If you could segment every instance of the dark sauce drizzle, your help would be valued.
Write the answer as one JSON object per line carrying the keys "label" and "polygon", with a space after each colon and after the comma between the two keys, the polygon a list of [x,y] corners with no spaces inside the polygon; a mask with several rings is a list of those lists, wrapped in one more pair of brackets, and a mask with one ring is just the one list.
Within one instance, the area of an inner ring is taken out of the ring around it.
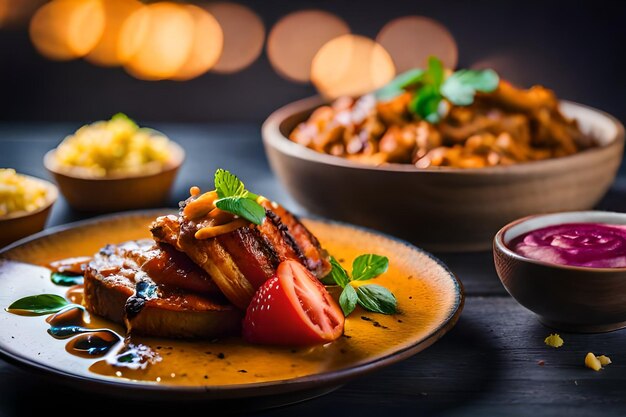
{"label": "dark sauce drizzle", "polygon": [[86,324],[84,319],[85,311],[81,306],[71,306],[47,318],[46,322],[51,325],[47,332],[56,339],[65,339],[72,338],[66,345],[66,351],[81,357],[98,357],[106,355],[113,347],[119,343],[122,339],[118,334],[108,329],[92,329],[85,327]]}
{"label": "dark sauce drizzle", "polygon": [[[106,329],[96,329],[88,328],[85,319],[86,312],[82,306],[73,305],[46,318],[46,322],[50,325],[48,333],[56,339],[70,339],[66,345],[66,351],[71,354],[86,358],[93,358],[106,356],[106,362],[113,366],[134,369],[144,369],[149,365],[160,361],[161,357],[147,345],[132,343],[130,335],[124,338],[112,330]],[[142,300],[132,304],[141,306],[135,314],[139,313],[146,300],[156,297],[156,287],[154,283],[140,280],[136,288],[136,293],[133,297],[137,300]],[[76,292],[77,288],[73,286],[72,291]]]}

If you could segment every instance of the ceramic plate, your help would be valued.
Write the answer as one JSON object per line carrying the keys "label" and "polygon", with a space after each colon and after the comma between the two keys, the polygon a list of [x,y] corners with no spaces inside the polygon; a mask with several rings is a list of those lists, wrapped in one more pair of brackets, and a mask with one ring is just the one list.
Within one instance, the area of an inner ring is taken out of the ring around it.
{"label": "ceramic plate", "polygon": [[[389,316],[367,312],[358,308],[346,320],[344,336],[330,345],[296,349],[246,345],[238,338],[208,341],[179,341],[145,338],[140,341],[157,350],[163,360],[143,370],[119,372],[100,358],[80,358],[65,351],[68,340],[56,340],[47,333],[46,316],[26,317],[5,312],[5,308],[21,297],[45,293],[64,295],[68,289],[51,283],[49,270],[42,266],[59,259],[92,254],[106,244],[149,237],[148,224],[164,210],[132,212],[103,217],[50,229],[6,248],[0,254],[0,352],[8,361],[33,369],[79,388],[136,398],[176,398],[230,401],[245,397],[249,406],[268,406],[310,398],[332,390],[350,379],[404,359],[430,346],[454,325],[462,309],[463,296],[460,284],[446,266],[429,254],[407,243],[369,230],[332,222],[308,219],[303,220],[328,251],[348,267],[358,254],[375,253],[388,256],[390,263],[389,272],[373,281],[390,289],[398,299],[398,314]],[[100,325],[121,332],[120,326],[100,320]]]}

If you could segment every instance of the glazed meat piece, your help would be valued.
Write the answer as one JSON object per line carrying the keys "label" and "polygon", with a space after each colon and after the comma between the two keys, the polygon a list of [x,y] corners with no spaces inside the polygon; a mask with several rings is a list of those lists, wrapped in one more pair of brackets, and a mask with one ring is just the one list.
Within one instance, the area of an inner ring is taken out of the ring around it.
{"label": "glazed meat piece", "polygon": [[[213,238],[200,240],[195,238],[197,224],[187,221],[181,221],[175,216],[163,216],[156,219],[151,226],[151,231],[155,240],[161,242],[174,242],[177,249],[183,252],[212,277],[222,292],[233,304],[242,309],[246,308],[255,290],[253,286],[241,271],[230,254],[217,238]],[[246,248],[241,248],[239,252],[244,252]]]}
{"label": "glazed meat piece", "polygon": [[106,245],[85,268],[85,306],[91,312],[116,322],[125,324],[129,332],[164,337],[187,337],[210,338],[238,333],[242,312],[230,304],[221,294],[212,279],[183,254],[165,245],[155,245],[153,240],[131,241],[118,245]]}
{"label": "glazed meat piece", "polygon": [[[328,254],[321,246],[317,239],[304,225],[296,216],[277,203],[271,202],[267,199],[263,199],[260,204],[266,209],[267,217],[270,222],[275,228],[270,232],[264,232],[262,224],[260,227],[265,236],[272,235],[276,237],[280,233],[289,248],[293,249],[296,256],[316,277],[320,279],[330,273],[331,267]],[[281,253],[279,250],[282,260],[293,257],[286,253]],[[284,247],[284,243],[274,245],[279,248]]]}
{"label": "glazed meat piece", "polygon": [[371,93],[354,100],[341,97],[331,104],[317,108],[307,120],[297,125],[289,135],[290,140],[317,151],[371,165],[400,164],[412,164],[419,168],[453,167],[458,168],[478,168],[527,162],[570,155],[598,145],[591,136],[582,132],[575,120],[567,118],[560,110],[558,101],[554,92],[541,86],[521,89],[501,80],[495,90],[489,93],[478,93],[470,105],[455,105],[447,100],[441,101],[440,120],[430,123],[413,112],[411,104],[415,97],[415,87],[410,87],[395,97],[375,99]]}
{"label": "glazed meat piece", "polygon": [[[329,273],[331,268],[328,254],[321,247],[318,241],[298,219],[282,207],[263,198],[259,198],[259,203],[266,209],[266,217],[259,226],[247,222],[237,223],[240,219],[207,228],[211,216],[191,203],[206,198],[202,196],[191,196],[183,205],[180,216],[164,216],[157,218],[150,228],[155,241],[171,244],[184,253],[211,276],[224,295],[234,304],[243,309],[247,307],[255,292],[265,281],[273,276],[279,263],[286,259],[296,259],[305,265],[316,277],[321,278]],[[222,232],[207,238],[198,238],[199,233],[212,232],[216,227]],[[215,209],[211,209],[214,217],[220,215]]]}

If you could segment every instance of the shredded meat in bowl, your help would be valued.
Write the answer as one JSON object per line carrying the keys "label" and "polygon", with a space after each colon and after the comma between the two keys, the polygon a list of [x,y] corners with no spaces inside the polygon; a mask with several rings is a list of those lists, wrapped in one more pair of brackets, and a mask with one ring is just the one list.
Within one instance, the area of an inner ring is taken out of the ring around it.
{"label": "shredded meat in bowl", "polygon": [[415,117],[408,109],[412,94],[408,91],[387,101],[377,101],[372,93],[356,99],[342,97],[330,104],[317,108],[306,121],[298,125],[290,135],[290,140],[317,151],[373,165],[392,163],[413,164],[419,168],[439,167],[476,168],[527,162],[570,155],[598,145],[593,139],[581,132],[576,121],[568,119],[561,113],[555,93],[539,85],[526,90],[517,88],[502,80],[493,93],[479,93],[470,106],[454,106],[447,102],[444,116],[439,123],[433,124]]}

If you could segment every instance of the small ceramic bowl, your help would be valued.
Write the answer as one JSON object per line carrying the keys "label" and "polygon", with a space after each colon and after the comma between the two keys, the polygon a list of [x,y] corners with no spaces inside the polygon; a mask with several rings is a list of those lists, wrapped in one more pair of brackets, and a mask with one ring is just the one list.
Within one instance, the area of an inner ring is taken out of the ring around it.
{"label": "small ceramic bowl", "polygon": [[580,211],[531,216],[507,224],[496,235],[493,242],[494,261],[498,275],[509,294],[525,307],[538,315],[541,322],[547,325],[561,330],[588,333],[610,331],[626,327],[626,268],[594,268],[562,265],[530,259],[516,253],[508,245],[515,238],[530,231],[549,226],[567,223],[593,223],[626,224],[626,214],[622,213],[595,211]]}
{"label": "small ceramic bowl", "polygon": [[185,158],[185,153],[182,147],[170,140],[170,153],[171,159],[161,171],[144,175],[134,175],[99,178],[80,176],[65,169],[56,162],[54,149],[48,152],[44,158],[44,165],[54,178],[58,185],[62,194],[72,208],[79,211],[100,213],[134,209],[158,207],[166,203],[172,186],[178,172]]}
{"label": "small ceramic bowl", "polygon": [[33,211],[24,211],[12,213],[5,216],[0,216],[0,247],[3,247],[22,238],[43,230],[52,208],[58,197],[58,190],[55,185],[47,181],[34,177],[23,175],[43,185],[46,189],[46,201],[44,205],[38,209]]}
{"label": "small ceramic bowl", "polygon": [[564,114],[577,120],[582,130],[596,138],[601,145],[570,156],[514,165],[472,169],[445,168],[421,169],[409,164],[390,164],[382,166],[372,166],[317,152],[289,140],[289,133],[325,101],[315,97],[289,104],[273,113],[263,125],[262,134],[267,155],[274,173],[297,202],[311,213],[380,230],[412,242],[428,250],[436,252],[490,250],[494,234],[504,225],[515,219],[532,214],[592,209],[602,197],[613,182],[622,158],[624,142],[624,127],[617,119],[599,110],[563,100],[560,107]]}

